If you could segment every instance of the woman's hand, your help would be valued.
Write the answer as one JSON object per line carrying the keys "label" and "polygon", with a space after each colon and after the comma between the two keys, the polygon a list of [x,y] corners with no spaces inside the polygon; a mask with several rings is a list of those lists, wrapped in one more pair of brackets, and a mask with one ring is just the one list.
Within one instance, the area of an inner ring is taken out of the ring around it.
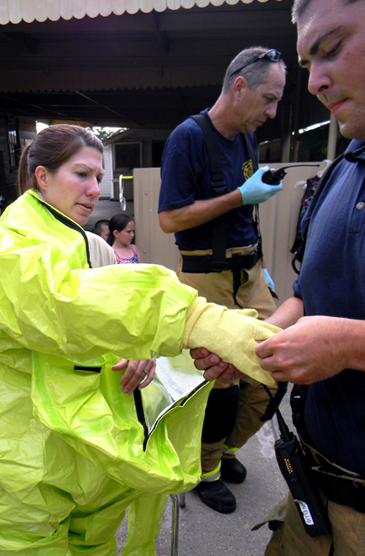
{"label": "woman's hand", "polygon": [[123,370],[126,366],[126,370],[120,382],[120,385],[124,394],[131,394],[137,387],[140,389],[144,388],[150,384],[154,377],[156,366],[156,359],[155,357],[150,360],[130,361],[126,359],[121,359],[117,364],[112,367],[113,371],[117,372]]}
{"label": "woman's hand", "polygon": [[243,374],[231,364],[222,361],[218,355],[211,353],[206,348],[196,348],[191,350],[190,351],[190,355],[194,360],[194,365],[198,370],[205,371],[203,376],[208,381],[216,380],[218,377],[225,382],[231,382],[240,377]]}

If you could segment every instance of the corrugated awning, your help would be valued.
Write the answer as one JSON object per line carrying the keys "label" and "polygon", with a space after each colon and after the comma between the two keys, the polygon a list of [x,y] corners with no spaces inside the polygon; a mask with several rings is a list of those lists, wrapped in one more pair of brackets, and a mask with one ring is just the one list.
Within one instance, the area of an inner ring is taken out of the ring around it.
{"label": "corrugated awning", "polygon": [[[216,5],[206,0],[0,0],[0,15],[3,21],[13,21],[0,26],[0,111],[15,116],[28,115],[42,121],[75,121],[92,122],[96,125],[116,125],[127,127],[173,128],[189,115],[213,104],[220,93],[223,79],[228,64],[239,51],[254,44],[258,44],[279,50],[288,68],[288,83],[291,91],[297,82],[296,28],[291,22],[292,0],[212,0]],[[302,127],[314,122],[305,120]],[[279,137],[277,130],[269,136]],[[267,132],[271,121],[265,127]]]}
{"label": "corrugated awning", "polygon": [[[188,9],[195,6],[204,8],[210,5],[216,6],[220,6],[226,3],[230,5],[235,5],[239,3],[250,4],[255,0],[132,0],[0,0],[0,24],[4,25],[10,23],[16,24],[22,21],[29,23],[35,21],[42,22],[48,19],[52,21],[56,21],[62,19],[68,20],[72,18],[81,19],[86,16],[93,18],[100,15],[106,17],[112,14],[119,15],[126,13],[133,14],[139,11],[149,13],[153,11],[162,12],[168,9],[175,10],[182,8]],[[261,3],[265,3],[269,0],[256,0]]]}

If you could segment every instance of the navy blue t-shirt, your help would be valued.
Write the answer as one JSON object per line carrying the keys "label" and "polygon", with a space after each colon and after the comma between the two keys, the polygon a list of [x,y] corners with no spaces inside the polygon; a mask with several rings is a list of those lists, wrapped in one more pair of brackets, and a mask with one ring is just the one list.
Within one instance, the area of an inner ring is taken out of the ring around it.
{"label": "navy blue t-shirt", "polygon": [[[306,316],[320,315],[365,320],[365,143],[360,141],[352,141],[344,160],[339,163],[324,188],[314,209],[308,232],[305,253],[299,277],[294,286],[294,295],[303,299]],[[308,386],[306,390],[305,419],[307,429],[313,445],[332,461],[365,477],[365,372],[348,369],[331,378]]]}
{"label": "navy blue t-shirt", "polygon": [[[192,118],[188,118],[173,131],[165,145],[161,165],[161,186],[158,211],[180,208],[192,204],[198,200],[210,199],[214,196],[212,186],[208,152],[201,128]],[[252,162],[243,136],[239,132],[233,141],[227,139],[216,130],[207,115],[208,109],[202,112],[207,118],[215,134],[218,146],[223,171],[227,185],[227,192],[233,191],[252,175]],[[227,237],[226,248],[253,245],[257,242],[257,232],[252,218],[253,205],[246,205],[227,213]],[[184,231],[175,234],[176,243],[181,250],[212,249],[212,221],[203,225]],[[256,151],[256,142],[253,134],[249,134],[255,151]]]}

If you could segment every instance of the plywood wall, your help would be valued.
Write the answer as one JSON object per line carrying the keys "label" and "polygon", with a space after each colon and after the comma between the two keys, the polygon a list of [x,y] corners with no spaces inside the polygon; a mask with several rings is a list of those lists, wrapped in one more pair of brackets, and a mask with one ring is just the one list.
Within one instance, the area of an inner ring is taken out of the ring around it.
{"label": "plywood wall", "polygon": [[134,207],[136,238],[136,242],[141,253],[143,262],[160,264],[175,271],[178,263],[178,250],[176,246],[173,234],[165,234],[161,229],[159,225],[158,214],[158,200],[161,180],[159,168],[142,168],[134,170],[133,178],[134,190]]}

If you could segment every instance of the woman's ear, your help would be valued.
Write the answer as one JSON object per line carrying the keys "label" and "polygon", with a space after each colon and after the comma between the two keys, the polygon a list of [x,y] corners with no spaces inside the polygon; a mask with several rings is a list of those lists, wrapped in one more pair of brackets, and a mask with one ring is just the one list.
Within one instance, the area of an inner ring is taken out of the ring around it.
{"label": "woman's ear", "polygon": [[112,235],[115,237],[117,237],[119,233],[119,231],[117,230],[113,230]]}
{"label": "woman's ear", "polygon": [[48,176],[49,174],[47,169],[43,166],[38,166],[35,170],[34,175],[38,186],[41,191],[43,191],[47,188],[48,184]]}

